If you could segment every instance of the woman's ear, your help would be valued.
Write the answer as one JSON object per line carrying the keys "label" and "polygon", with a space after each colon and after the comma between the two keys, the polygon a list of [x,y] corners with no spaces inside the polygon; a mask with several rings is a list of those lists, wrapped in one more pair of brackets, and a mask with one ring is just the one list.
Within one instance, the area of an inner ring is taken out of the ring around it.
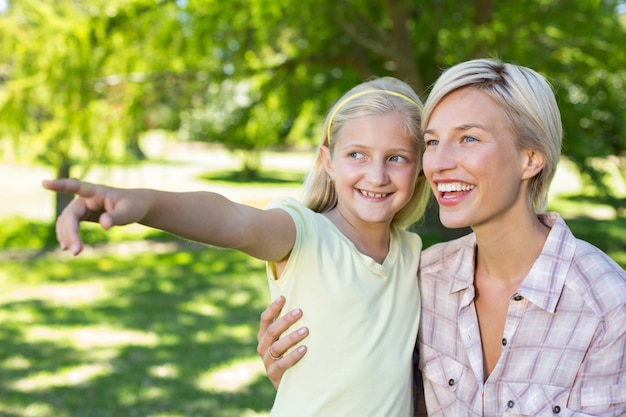
{"label": "woman's ear", "polygon": [[536,151],[529,149],[524,150],[526,158],[525,159],[525,165],[523,166],[522,179],[529,179],[534,177],[541,172],[545,165],[545,160],[543,155]]}
{"label": "woman's ear", "polygon": [[332,160],[329,147],[325,145],[321,145],[319,149],[319,157],[326,172],[330,179],[334,179],[334,173],[332,165]]}

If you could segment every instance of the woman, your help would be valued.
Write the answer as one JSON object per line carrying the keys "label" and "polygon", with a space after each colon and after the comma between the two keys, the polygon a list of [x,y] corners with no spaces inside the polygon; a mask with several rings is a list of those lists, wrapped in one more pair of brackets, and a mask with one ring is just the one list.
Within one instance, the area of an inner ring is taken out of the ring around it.
{"label": "woman", "polygon": [[[558,213],[544,213],[547,192],[558,163],[562,137],[561,120],[554,94],[546,79],[531,69],[487,59],[459,63],[442,74],[427,99],[422,118],[426,148],[423,158],[424,173],[439,204],[441,223],[452,228],[471,226],[473,234],[434,246],[422,252],[419,275],[422,308],[418,344],[426,405],[430,416],[500,416],[505,415],[624,416],[626,407],[626,272],[600,250],[574,237]],[[293,340],[304,337],[296,332],[273,342],[294,318],[294,314],[269,325],[279,301],[264,313],[259,338],[259,352],[269,345],[274,352],[284,352]],[[273,362],[264,358],[269,377],[276,385],[285,369],[306,352],[299,351]]]}

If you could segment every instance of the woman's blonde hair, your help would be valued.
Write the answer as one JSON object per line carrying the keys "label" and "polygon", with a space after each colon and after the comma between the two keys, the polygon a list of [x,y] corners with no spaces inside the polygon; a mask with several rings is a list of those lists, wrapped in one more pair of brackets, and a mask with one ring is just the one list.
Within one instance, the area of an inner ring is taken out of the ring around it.
{"label": "woman's blonde hair", "polygon": [[422,128],[425,129],[435,108],[448,94],[463,88],[475,88],[485,93],[501,107],[506,114],[520,146],[538,152],[544,159],[545,164],[541,172],[529,181],[529,200],[536,210],[545,210],[549,186],[554,176],[560,157],[562,141],[562,130],[561,117],[552,87],[544,77],[532,69],[492,59],[477,59],[458,64],[445,71],[436,82],[431,90],[423,110]]}
{"label": "woman's blonde hair", "polygon": [[[327,146],[332,157],[337,139],[341,137],[341,132],[346,123],[363,116],[383,114],[389,112],[396,112],[402,115],[404,128],[414,140],[418,153],[416,157],[418,164],[418,176],[412,197],[409,201],[393,218],[392,224],[405,228],[421,219],[425,210],[430,193],[425,177],[421,173],[421,155],[424,149],[421,125],[421,117],[422,103],[413,89],[407,84],[393,77],[381,77],[360,84],[350,90],[335,103],[326,116],[320,147]],[[302,201],[305,206],[317,212],[323,212],[333,209],[337,204],[337,196],[334,185],[325,170],[318,150],[318,155],[314,162],[312,169],[305,180]]]}

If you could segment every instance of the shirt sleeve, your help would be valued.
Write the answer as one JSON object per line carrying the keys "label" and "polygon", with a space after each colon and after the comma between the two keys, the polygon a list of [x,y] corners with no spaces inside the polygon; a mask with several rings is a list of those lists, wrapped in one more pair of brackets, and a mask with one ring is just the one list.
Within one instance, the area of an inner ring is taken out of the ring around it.
{"label": "shirt sleeve", "polygon": [[579,374],[576,380],[568,408],[585,413],[574,415],[611,416],[626,416],[626,304],[623,304],[611,314],[607,315],[590,346],[588,353],[582,364]]}

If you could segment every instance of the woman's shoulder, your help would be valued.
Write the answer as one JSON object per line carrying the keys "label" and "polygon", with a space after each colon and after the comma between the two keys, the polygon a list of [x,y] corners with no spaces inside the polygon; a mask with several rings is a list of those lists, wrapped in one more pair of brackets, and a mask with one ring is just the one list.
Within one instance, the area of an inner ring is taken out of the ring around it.
{"label": "woman's shoulder", "polygon": [[435,244],[423,250],[421,257],[421,269],[430,268],[441,268],[450,263],[468,256],[473,256],[475,241],[475,235],[471,233],[456,239]]}

